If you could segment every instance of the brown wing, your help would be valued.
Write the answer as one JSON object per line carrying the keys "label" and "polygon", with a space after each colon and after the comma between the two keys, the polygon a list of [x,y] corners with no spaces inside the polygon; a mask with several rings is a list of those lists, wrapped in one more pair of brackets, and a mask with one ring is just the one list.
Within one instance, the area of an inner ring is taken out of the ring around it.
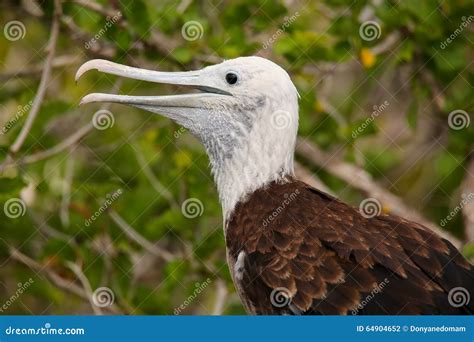
{"label": "brown wing", "polygon": [[236,258],[242,250],[245,254],[240,281],[241,295],[249,310],[257,314],[463,314],[474,313],[474,300],[468,303],[469,295],[474,296],[474,269],[451,244],[421,225],[392,216],[384,215],[366,219],[355,209],[297,180],[286,184],[273,184],[252,194],[245,202],[238,205],[228,224],[226,240],[231,257]]}

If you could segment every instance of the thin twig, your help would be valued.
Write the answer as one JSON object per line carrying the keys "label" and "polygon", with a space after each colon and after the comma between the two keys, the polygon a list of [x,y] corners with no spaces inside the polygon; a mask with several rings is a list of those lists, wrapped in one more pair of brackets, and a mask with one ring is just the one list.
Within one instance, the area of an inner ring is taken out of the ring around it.
{"label": "thin twig", "polygon": [[338,125],[342,127],[346,127],[347,125],[347,121],[343,115],[328,101],[323,97],[321,95],[318,99],[320,103],[324,110],[325,111],[330,115],[337,121]]}
{"label": "thin twig", "polygon": [[66,162],[65,173],[62,192],[62,196],[59,216],[64,227],[65,226],[69,226],[70,221],[69,216],[69,208],[71,196],[71,186],[74,173],[74,158],[70,157],[72,153],[76,146],[71,146],[69,150],[69,157]]}
{"label": "thin twig", "polygon": [[[51,269],[46,265],[42,265],[29,257],[18,250],[14,248],[10,248],[10,256],[15,260],[27,266],[37,273],[42,273],[46,275],[53,284],[59,288],[75,295],[85,300],[89,301],[89,298],[87,294],[82,288],[78,286],[71,280],[65,279]],[[106,309],[115,314],[120,314],[122,313],[116,305],[112,304],[112,305],[107,307]]]}
{"label": "thin twig", "polygon": [[[91,121],[79,129],[73,134],[59,143],[48,149],[22,158],[16,161],[11,158],[7,158],[0,167],[0,174],[6,168],[15,166],[20,165],[25,165],[35,163],[51,157],[60,153],[70,148],[75,145],[85,136],[95,129],[92,121]],[[117,80],[114,85],[112,89],[112,93],[118,92],[122,83],[122,80]],[[112,104],[107,103],[101,106],[101,110],[108,110]]]}
{"label": "thin twig", "polygon": [[139,147],[136,145],[134,149],[136,158],[145,176],[149,181],[155,190],[162,196],[166,198],[172,208],[179,208],[179,206],[174,198],[172,193],[163,185],[161,183],[155,176],[150,168],[150,167]]}
{"label": "thin twig", "polygon": [[463,202],[465,202],[462,208],[464,218],[465,230],[465,242],[474,242],[474,184],[474,154],[467,165],[467,169],[464,181],[462,185]]}
{"label": "thin twig", "polygon": [[129,238],[137,243],[141,246],[146,250],[154,255],[164,259],[165,261],[169,262],[175,259],[174,255],[168,251],[152,243],[140,234],[123,219],[118,213],[111,209],[107,210],[109,215],[116,224]]}
{"label": "thin twig", "polygon": [[92,288],[89,281],[83,272],[80,266],[76,263],[70,262],[66,262],[66,264],[71,271],[75,274],[81,283],[83,288],[83,289],[87,296],[92,309],[96,315],[103,315],[102,311],[98,306],[94,304],[93,299],[93,293]]}
{"label": "thin twig", "polygon": [[222,279],[218,279],[216,282],[216,299],[214,305],[213,312],[212,310],[212,315],[222,315],[222,314],[224,310],[225,303],[227,299],[228,293],[227,287],[225,283]]}
{"label": "thin twig", "polygon": [[[170,53],[172,51],[177,47],[178,43],[161,32],[156,30],[151,30],[148,39],[142,41],[141,37],[136,37],[137,39],[161,54],[163,58],[175,64],[181,65]],[[78,5],[98,13],[107,17],[113,17],[119,13],[113,9],[109,9],[97,3],[81,0],[75,0],[74,2]],[[128,28],[129,26],[128,22],[122,16],[121,19],[117,24],[122,28]],[[71,17],[65,24],[74,31],[78,31],[74,27]]]}
{"label": "thin twig", "polygon": [[55,238],[53,239],[58,239],[71,245],[76,247],[77,245],[74,237],[70,235],[64,233],[52,227],[47,223],[45,219],[36,213],[33,209],[29,208],[27,212],[31,218],[37,226],[40,231],[48,237]]}
{"label": "thin twig", "polygon": [[452,243],[457,247],[461,246],[461,242],[456,238],[447,232],[441,229],[434,223],[428,220],[415,210],[404,203],[401,199],[379,185],[372,179],[371,175],[364,170],[356,166],[337,159],[321,150],[317,146],[310,142],[300,138],[298,141],[296,150],[298,154],[337,177],[343,180],[348,184],[364,192],[369,196],[377,199],[383,203],[388,205],[393,213],[410,220],[418,222],[428,227]]}
{"label": "thin twig", "polygon": [[379,55],[389,51],[392,52],[396,44],[399,44],[400,35],[398,31],[395,31],[389,35],[379,44],[371,48],[371,52],[376,55]]}
{"label": "thin twig", "polygon": [[92,123],[88,123],[88,124],[82,127],[73,134],[56,145],[46,150],[24,157],[16,162],[12,162],[11,164],[5,166],[9,167],[17,165],[22,165],[31,164],[48,158],[58,154],[70,148],[86,135],[92,131],[94,127]]}
{"label": "thin twig", "polygon": [[21,131],[17,138],[10,148],[10,153],[14,155],[20,150],[32,127],[42,103],[50,80],[53,61],[55,55],[56,45],[59,33],[59,19],[62,13],[61,3],[59,0],[55,0],[55,11],[52,23],[50,38],[47,47],[48,53],[44,67],[40,83],[29,114]]}
{"label": "thin twig", "polygon": [[106,17],[111,17],[117,14],[117,11],[109,10],[100,4],[93,1],[87,0],[74,0],[73,2],[76,4],[80,6],[91,10]]}
{"label": "thin twig", "polygon": [[333,196],[335,196],[331,189],[330,189],[314,174],[309,170],[299,163],[295,161],[295,174],[296,178],[312,186],[313,187]]}
{"label": "thin twig", "polygon": [[[43,63],[36,65],[28,66],[21,69],[7,72],[3,73],[0,73],[0,81],[5,81],[9,80],[13,78],[22,77],[35,77],[42,74],[45,67]],[[57,68],[64,67],[72,65],[78,64],[83,60],[79,56],[69,55],[62,55],[54,58],[52,62],[52,68]]]}

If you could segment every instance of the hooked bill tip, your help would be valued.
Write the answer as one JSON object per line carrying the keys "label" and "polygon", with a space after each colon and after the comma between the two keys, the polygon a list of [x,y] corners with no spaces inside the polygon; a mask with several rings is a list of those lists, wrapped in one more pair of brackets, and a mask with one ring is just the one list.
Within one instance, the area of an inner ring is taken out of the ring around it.
{"label": "hooked bill tip", "polygon": [[87,99],[86,101],[85,98],[82,98],[79,103],[79,106],[81,106],[88,103]]}
{"label": "hooked bill tip", "polygon": [[85,96],[80,100],[79,105],[80,106],[90,103],[97,102],[97,98],[96,94],[92,93],[94,94],[89,94]]}
{"label": "hooked bill tip", "polygon": [[111,62],[106,60],[100,59],[95,59],[86,62],[80,66],[76,73],[75,78],[76,83],[83,74],[90,70],[94,69],[100,71],[107,65],[111,64]]}

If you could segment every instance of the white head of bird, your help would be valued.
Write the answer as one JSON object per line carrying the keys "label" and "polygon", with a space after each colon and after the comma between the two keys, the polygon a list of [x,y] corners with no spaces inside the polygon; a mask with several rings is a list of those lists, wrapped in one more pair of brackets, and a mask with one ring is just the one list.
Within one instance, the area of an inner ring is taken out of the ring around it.
{"label": "white head of bird", "polygon": [[130,67],[103,60],[91,60],[82,65],[76,75],[76,80],[87,71],[93,69],[106,73],[151,82],[190,86],[201,91],[200,93],[162,96],[136,96],[95,93],[87,95],[82,99],[81,104],[93,102],[112,102],[130,105],[168,117],[189,130],[202,142],[211,161],[212,171],[217,187],[221,204],[223,209],[224,219],[228,218],[236,204],[251,192],[273,181],[284,181],[285,176],[293,175],[293,160],[298,124],[298,93],[286,71],[276,64],[266,59],[258,57],[241,57],[195,71],[181,72],[163,72]]}

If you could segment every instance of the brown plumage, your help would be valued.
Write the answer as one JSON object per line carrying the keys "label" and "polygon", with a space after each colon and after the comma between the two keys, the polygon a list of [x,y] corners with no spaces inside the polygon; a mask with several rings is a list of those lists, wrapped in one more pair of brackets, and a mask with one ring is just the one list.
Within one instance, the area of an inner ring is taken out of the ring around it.
{"label": "brown plumage", "polygon": [[474,269],[449,242],[421,225],[390,215],[381,215],[371,218],[364,217],[354,208],[299,181],[290,179],[283,183],[273,183],[254,192],[237,205],[226,226],[226,240],[231,268],[235,266],[239,256],[243,252],[243,264],[234,272],[234,282],[248,312],[256,314],[474,314],[474,300],[462,307],[455,307],[449,303],[448,292],[456,287],[463,287],[474,294]]}

